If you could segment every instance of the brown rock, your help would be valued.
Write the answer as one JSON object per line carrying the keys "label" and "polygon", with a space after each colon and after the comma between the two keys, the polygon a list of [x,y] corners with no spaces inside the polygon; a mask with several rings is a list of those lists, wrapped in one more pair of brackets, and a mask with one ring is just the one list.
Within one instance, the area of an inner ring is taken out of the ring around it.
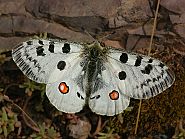
{"label": "brown rock", "polygon": [[13,15],[25,15],[27,14],[25,10],[25,4],[24,6],[25,0],[12,0],[14,1],[10,0],[3,0],[3,1],[1,0],[0,3],[0,13],[6,15],[8,14]]}
{"label": "brown rock", "polygon": [[28,39],[28,37],[0,37],[0,51],[3,51],[10,50],[16,46],[20,43]]}
{"label": "brown rock", "polygon": [[135,51],[141,49],[148,49],[149,47],[150,42],[150,38],[144,38],[137,36],[133,35],[129,35],[127,42],[126,49],[128,51]]}
{"label": "brown rock", "polygon": [[161,5],[170,11],[172,11],[178,14],[181,14],[185,12],[185,1],[183,0],[163,0],[160,2],[160,6]]}
{"label": "brown rock", "polygon": [[[110,0],[104,0],[100,1],[96,0],[92,1],[81,0],[83,1],[69,0],[52,0],[54,1],[46,0],[45,1],[39,0],[18,0],[12,1],[8,0],[6,1],[0,2],[0,6],[2,15],[0,17],[0,35],[6,37],[15,36],[15,34],[19,36],[32,36],[36,34],[39,35],[39,33],[47,32],[49,36],[53,36],[73,41],[82,42],[90,42],[94,39],[88,35],[85,31],[92,35],[94,37],[99,35],[106,31],[110,31],[109,33],[117,31],[118,27],[120,29],[115,36],[117,38],[108,38],[115,42],[107,42],[117,47],[127,47],[128,50],[131,50],[137,40],[138,36],[147,37],[151,36],[151,31],[153,26],[153,22],[147,22],[153,15],[150,8],[149,2],[146,0],[132,0],[128,1]],[[175,5],[179,15],[175,15],[170,12],[170,19],[173,20],[172,24],[179,23],[184,23],[183,7]],[[164,20],[159,29],[155,33],[155,37],[160,37],[166,34],[172,30],[170,30],[167,32],[163,29],[166,25]],[[183,28],[181,29],[182,25],[176,25],[174,29],[178,34],[184,37]],[[171,8],[169,4],[165,5],[164,0],[161,5],[167,8]],[[160,16],[161,20],[165,16]],[[168,13],[167,9],[165,14],[169,14]],[[142,47],[146,46],[141,43]]]}
{"label": "brown rock", "polygon": [[0,18],[0,34],[4,35],[2,36],[7,36],[8,34],[12,34],[12,32],[13,24],[11,16],[5,16],[1,15]]}
{"label": "brown rock", "polygon": [[100,0],[102,1],[97,0],[89,1],[83,0],[79,1],[73,0],[52,0],[54,1],[48,0],[27,0],[26,3],[26,7],[27,11],[28,11],[37,17],[47,17],[52,15],[65,16],[69,17],[92,16],[99,16],[106,17],[115,13],[115,9],[117,9],[120,5],[121,4],[119,0]]}
{"label": "brown rock", "polygon": [[134,26],[138,25],[137,26],[146,21],[150,18],[148,17],[153,15],[152,14],[149,4],[147,0],[131,0],[127,1],[125,0],[123,1],[122,1],[121,5],[117,13],[117,15],[115,15],[111,18],[109,20],[109,27],[112,28],[123,26]]}
{"label": "brown rock", "polygon": [[69,136],[70,136],[76,139],[87,139],[89,134],[90,134],[91,126],[91,125],[87,118],[85,117],[84,117],[80,119],[79,117],[75,123],[73,119],[73,122],[72,119],[67,127],[69,130],[70,131]]}
{"label": "brown rock", "polygon": [[170,15],[170,19],[173,25],[174,24],[178,24],[185,23],[185,13],[181,14],[183,15]]}
{"label": "brown rock", "polygon": [[185,38],[185,24],[178,24],[174,26],[174,28],[177,34],[178,33],[181,37]]}

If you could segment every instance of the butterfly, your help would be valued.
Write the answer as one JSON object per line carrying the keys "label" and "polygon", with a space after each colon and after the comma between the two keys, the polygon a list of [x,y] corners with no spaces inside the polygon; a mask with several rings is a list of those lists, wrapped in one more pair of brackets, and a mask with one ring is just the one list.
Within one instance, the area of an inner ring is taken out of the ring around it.
{"label": "butterfly", "polygon": [[52,104],[60,111],[68,113],[75,113],[81,111],[85,105],[88,105],[91,110],[96,113],[102,115],[112,116],[120,113],[128,107],[131,98],[140,99],[146,99],[155,96],[170,87],[173,83],[175,79],[174,73],[163,63],[156,59],[146,56],[133,53],[128,53],[120,49],[105,46],[97,41],[90,44],[84,44],[52,39],[31,39],[22,43],[12,50],[12,55],[13,59],[17,65],[28,78],[39,83],[43,83],[46,84],[46,94]]}

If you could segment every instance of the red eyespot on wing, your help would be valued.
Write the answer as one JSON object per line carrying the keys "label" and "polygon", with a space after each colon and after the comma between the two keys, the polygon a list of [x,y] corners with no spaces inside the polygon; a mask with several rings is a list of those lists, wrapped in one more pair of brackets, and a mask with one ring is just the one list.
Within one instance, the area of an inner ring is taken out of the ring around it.
{"label": "red eyespot on wing", "polygon": [[61,93],[63,94],[67,94],[69,91],[69,86],[66,86],[68,85],[64,82],[62,82],[60,83],[58,88]]}
{"label": "red eyespot on wing", "polygon": [[116,91],[114,90],[110,93],[109,94],[110,99],[115,100],[117,100],[119,97],[119,93]]}

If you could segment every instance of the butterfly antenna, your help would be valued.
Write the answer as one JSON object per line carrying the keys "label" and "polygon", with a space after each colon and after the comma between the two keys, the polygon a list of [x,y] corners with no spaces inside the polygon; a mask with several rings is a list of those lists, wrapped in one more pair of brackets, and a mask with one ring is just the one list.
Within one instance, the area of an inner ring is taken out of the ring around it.
{"label": "butterfly antenna", "polygon": [[100,42],[98,43],[103,42],[104,39],[106,39],[117,32],[114,31],[112,32],[111,33],[106,35],[107,36],[104,36],[99,39],[97,39],[93,36],[86,30],[82,27],[82,29],[89,37],[93,39],[94,42]]}
{"label": "butterfly antenna", "polygon": [[113,32],[110,32],[112,33],[105,35],[107,36],[103,36],[101,39],[100,37],[100,41],[104,41],[102,40],[107,39],[112,35],[116,33],[114,30]]}
{"label": "butterfly antenna", "polygon": [[87,30],[82,27],[83,32],[86,34],[91,38],[93,38],[91,39],[95,42],[98,42],[98,40],[90,34]]}

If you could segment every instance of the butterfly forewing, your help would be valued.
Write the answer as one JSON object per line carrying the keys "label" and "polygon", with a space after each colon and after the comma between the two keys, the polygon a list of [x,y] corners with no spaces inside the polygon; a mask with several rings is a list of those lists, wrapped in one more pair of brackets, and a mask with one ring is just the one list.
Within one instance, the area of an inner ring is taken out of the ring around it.
{"label": "butterfly forewing", "polygon": [[78,44],[70,43],[63,41],[49,40],[39,39],[41,40],[36,39],[32,39],[19,45],[18,47],[12,50],[12,55],[13,59],[17,65],[28,78],[40,83],[48,83],[53,82],[58,80],[62,76],[55,76],[56,74],[60,75],[57,71],[67,70],[66,69],[71,67],[70,63],[71,59],[75,60],[80,55],[80,51],[82,46]]}

